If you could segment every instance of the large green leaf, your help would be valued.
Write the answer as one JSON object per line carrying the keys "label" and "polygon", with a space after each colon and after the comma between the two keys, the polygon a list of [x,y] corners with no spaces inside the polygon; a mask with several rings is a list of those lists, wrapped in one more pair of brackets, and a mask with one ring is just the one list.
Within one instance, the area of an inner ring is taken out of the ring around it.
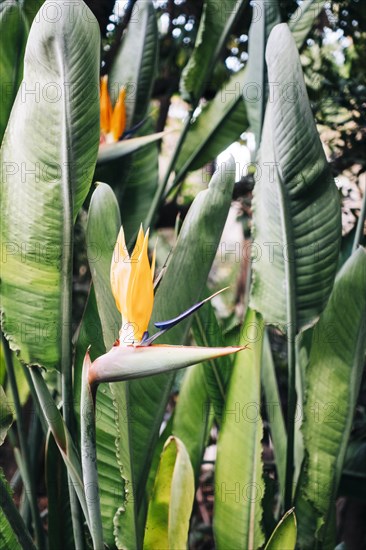
{"label": "large green leaf", "polygon": [[264,542],[264,535],[262,529],[262,509],[261,502],[264,495],[264,489],[261,439],[263,435],[263,427],[260,411],[261,396],[260,379],[263,335],[264,325],[260,316],[249,309],[246,316],[242,333],[250,335],[254,329],[256,336],[250,350],[242,352],[236,357],[230,381],[222,426],[219,435],[215,476],[214,532],[218,550],[229,548],[245,548],[252,549],[261,547]]}
{"label": "large green leaf", "polygon": [[[207,279],[208,275],[229,209],[234,178],[234,163],[232,158],[227,164],[222,166],[214,175],[209,185],[208,189],[198,194],[189,211],[181,229],[176,246],[156,295],[150,330],[153,326],[152,322],[171,318],[199,300]],[[132,394],[136,399],[149,404],[141,423],[147,426],[145,438],[151,438],[150,446],[139,444],[140,459],[137,464],[143,464],[143,456],[156,440],[158,434],[157,430],[163,415],[173,376],[169,375],[163,377],[159,376],[153,378],[149,381],[134,381],[131,385]],[[162,343],[171,344],[179,344],[185,340],[191,321],[187,319],[161,338]],[[136,439],[143,443],[143,437],[138,438],[136,433]],[[186,284],[189,277],[190,285]],[[154,431],[149,427],[154,425]],[[201,239],[196,239],[199,234]]]}
{"label": "large green leaf", "polygon": [[[110,287],[110,266],[117,235],[121,224],[118,204],[113,192],[107,184],[99,183],[93,195],[90,204],[86,239],[89,264],[94,284],[81,329],[83,333],[79,339],[78,373],[80,377],[81,364],[88,346],[92,344],[91,352],[98,356],[111,347],[119,332],[120,316],[116,309]],[[123,473],[120,458],[116,460],[116,440],[118,436],[118,425],[126,420],[125,411],[114,406],[114,398],[120,391],[125,392],[125,384],[117,384],[112,395],[112,385],[106,385],[97,393],[96,410],[96,432],[99,486],[104,539],[108,545],[114,545],[114,532],[113,519],[118,507],[125,507],[126,494],[125,480],[132,479],[129,475],[130,464],[128,439],[123,438],[121,448],[117,447],[118,453],[123,453],[124,461]],[[134,530],[134,513],[132,508],[132,527],[125,530],[124,536],[132,538],[125,546],[132,548],[136,545]],[[130,507],[128,506],[128,519],[130,516]],[[90,342],[87,338],[93,338],[94,342]],[[91,327],[97,329],[91,331]],[[128,423],[124,427],[128,429]]]}
{"label": "large green leaf", "polygon": [[5,439],[7,432],[11,425],[13,421],[13,413],[9,403],[8,402],[4,391],[2,386],[0,384],[0,445],[2,445]]}
{"label": "large green leaf", "polygon": [[297,524],[294,509],[291,509],[285,514],[276,527],[269,540],[265,547],[265,550],[295,550],[296,545],[297,531]]}
{"label": "large green leaf", "polygon": [[[232,160],[228,165],[216,173],[207,190],[200,193],[192,205],[181,230],[177,244],[156,295],[152,321],[171,318],[183,311],[199,300],[206,281],[229,209],[234,179],[234,164]],[[133,526],[134,506],[139,508],[144,498],[146,480],[174,375],[170,374],[128,382],[127,390],[121,389],[124,385],[117,384],[116,406],[125,421],[119,422],[118,448],[120,449],[121,467],[128,484],[129,496],[133,490],[133,498],[129,497],[129,506],[122,500],[121,507],[115,519],[115,527],[119,545],[131,546],[134,536]],[[99,300],[97,292],[98,308],[102,323],[106,348],[110,349],[117,335],[121,320],[113,299],[109,283],[110,264],[112,257],[113,247],[111,242],[104,254],[109,255],[109,261],[96,261],[92,269],[94,284],[102,289]],[[161,339],[164,343],[179,344],[185,340],[189,326],[189,319],[173,329]],[[100,212],[97,219],[106,220],[114,216],[109,203],[106,199],[94,201]],[[98,225],[94,233],[96,237],[106,230]],[[133,459],[129,456],[126,441],[130,442]],[[96,193],[102,194],[102,187],[98,186]],[[192,280],[190,285],[185,285],[188,277]],[[116,231],[113,244],[118,236]],[[112,433],[115,428],[108,426]],[[202,238],[197,241],[197,234]],[[97,393],[100,400],[101,392]]]}
{"label": "large green leaf", "polygon": [[205,0],[197,36],[194,50],[187,64],[182,73],[180,85],[181,91],[184,98],[194,102],[199,99],[204,87],[211,75],[213,68],[213,63],[217,61],[220,51],[224,45],[229,32],[239,12],[247,2],[247,0],[223,0],[219,3],[215,0]]}
{"label": "large green leaf", "polygon": [[328,304],[313,332],[313,338],[308,367],[306,371],[306,399],[304,409],[303,431],[305,450],[305,458],[299,483],[296,504],[298,512],[300,548],[313,548],[316,541],[323,549],[334,548],[334,535],[335,501],[356,405],[364,363],[366,335],[366,252],[361,247],[345,264],[338,275]]}
{"label": "large green leaf", "polygon": [[246,108],[251,130],[255,134],[257,148],[259,146],[266,105],[268,94],[267,69],[265,59],[266,44],[270,33],[273,27],[281,21],[279,6],[277,0],[268,1],[262,0],[254,4],[257,11],[250,28],[249,35],[249,45],[248,50],[249,58],[245,75],[245,92]]}
{"label": "large green leaf", "polygon": [[316,20],[317,17],[324,7],[327,2],[320,0],[305,0],[297,9],[289,22],[289,26],[295,40],[297,48],[300,49],[303,45]]}
{"label": "large green leaf", "polygon": [[144,541],[144,549],[149,550],[168,548],[172,550],[180,550],[187,547],[189,522],[194,498],[194,475],[187,451],[182,441],[172,435],[165,444],[161,457],[155,481],[152,497],[149,506]]}
{"label": "large green leaf", "polygon": [[[274,323],[294,322],[294,329],[300,329],[313,322],[325,307],[332,287],[336,269],[341,236],[340,204],[337,191],[318,135],[306,92],[297,48],[287,25],[282,23],[272,30],[267,47],[267,58],[269,81],[279,83],[272,100],[268,103],[260,148],[259,163],[253,200],[254,222],[253,236],[258,253],[253,265],[253,283],[251,291],[251,307],[261,312],[267,322]],[[291,320],[288,312],[292,307]]]}
{"label": "large green leaf", "polygon": [[[251,126],[258,137],[259,133],[259,124],[262,125],[267,94],[264,84],[266,77],[266,68],[264,64],[264,54],[260,52],[265,46],[270,30],[279,20],[277,2],[263,2],[263,6],[257,3],[256,8],[259,12],[252,25],[249,43],[250,52],[248,66],[232,76],[229,80],[218,92],[213,100],[203,107],[202,111],[192,122],[176,164],[177,172],[176,180],[181,181],[188,171],[195,170],[216,158],[217,155],[233,142],[247,129],[248,123],[247,109],[251,120]],[[297,46],[301,47],[317,16],[324,3],[308,0],[299,7],[294,18],[290,22],[290,27],[294,35]]]}
{"label": "large green leaf", "polygon": [[138,0],[134,6],[130,22],[112,66],[108,83],[113,103],[117,100],[119,90],[122,85],[127,86],[126,107],[127,129],[138,123],[146,116],[157,66],[158,36],[156,14],[151,0]]}
{"label": "large green leaf", "polygon": [[[85,90],[98,90],[99,70],[99,26],[83,1],[78,2],[63,6],[56,25],[47,17],[36,18],[30,31],[25,55],[24,78],[13,107],[1,152],[1,188],[2,204],[1,239],[6,252],[2,259],[2,326],[12,348],[20,351],[21,359],[28,364],[40,364],[50,368],[60,368],[61,354],[61,342],[69,339],[70,325],[70,285],[72,269],[72,227],[73,221],[89,189],[96,159],[99,139],[99,106],[97,98],[85,95]],[[41,9],[52,8],[55,4],[48,0]]]}
{"label": "large green leaf", "polygon": [[29,26],[24,15],[23,10],[17,2],[13,1],[7,1],[0,9],[0,49],[1,53],[0,62],[0,79],[2,88],[0,114],[0,143],[1,143],[8,121],[11,109],[23,76],[23,60]]}
{"label": "large green leaf", "polygon": [[210,161],[214,160],[217,156],[221,152],[238,138],[246,130],[248,125],[243,95],[245,70],[243,69],[232,76],[229,80],[217,93],[214,99],[202,108],[202,112],[192,121],[176,164],[176,181],[182,180],[188,171],[195,170],[203,166]]}

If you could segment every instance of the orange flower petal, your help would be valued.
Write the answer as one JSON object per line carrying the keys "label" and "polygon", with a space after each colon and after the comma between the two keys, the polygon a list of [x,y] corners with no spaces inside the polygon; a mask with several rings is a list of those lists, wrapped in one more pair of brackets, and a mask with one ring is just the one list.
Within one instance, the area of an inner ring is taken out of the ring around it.
{"label": "orange flower petal", "polygon": [[111,120],[111,130],[113,137],[114,141],[118,141],[122,135],[125,129],[126,125],[126,110],[125,101],[126,93],[126,89],[123,85],[120,90],[118,98],[114,108]]}
{"label": "orange flower petal", "polygon": [[104,75],[101,79],[100,94],[100,122],[101,130],[104,134],[108,134],[110,132],[112,115],[112,106],[108,90],[108,76]]}

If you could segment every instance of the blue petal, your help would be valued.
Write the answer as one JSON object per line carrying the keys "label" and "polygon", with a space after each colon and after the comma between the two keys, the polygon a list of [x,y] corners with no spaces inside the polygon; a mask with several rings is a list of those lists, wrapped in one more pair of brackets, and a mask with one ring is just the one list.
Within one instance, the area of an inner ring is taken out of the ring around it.
{"label": "blue petal", "polygon": [[164,330],[168,330],[172,328],[180,322],[195,312],[200,308],[207,302],[220,293],[227,289],[229,287],[226,287],[191,307],[176,317],[166,321],[157,322],[153,324],[158,328]]}

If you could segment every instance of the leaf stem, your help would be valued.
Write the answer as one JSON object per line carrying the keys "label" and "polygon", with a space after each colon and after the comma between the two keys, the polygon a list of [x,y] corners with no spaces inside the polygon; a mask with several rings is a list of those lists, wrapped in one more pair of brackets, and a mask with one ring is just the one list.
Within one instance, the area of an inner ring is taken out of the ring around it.
{"label": "leaf stem", "polygon": [[0,476],[0,504],[1,508],[4,513],[20,544],[24,550],[37,550],[29,533],[10,495],[1,475]]}
{"label": "leaf stem", "polygon": [[23,479],[24,489],[29,502],[33,521],[35,537],[37,545],[40,549],[44,547],[44,534],[40,517],[36,494],[36,489],[34,477],[31,470],[30,455],[30,451],[27,442],[25,426],[23,422],[22,411],[15,375],[12,357],[8,342],[2,332],[2,341],[8,377],[12,393],[16,415],[16,423],[21,453],[22,469],[21,471]]}
{"label": "leaf stem", "polygon": [[166,188],[168,184],[170,176],[174,168],[179,156],[181,148],[184,142],[190,126],[193,115],[196,105],[189,111],[189,112],[184,124],[183,128],[173,154],[171,158],[167,169],[164,178],[160,182],[157,189],[154,197],[149,211],[145,220],[145,228],[151,227],[154,223],[157,211],[160,205],[161,200],[164,194]]}
{"label": "leaf stem", "polygon": [[78,497],[84,516],[89,528],[89,518],[81,472],[81,467],[77,453],[73,441],[61,415],[51,395],[38,367],[30,367],[32,379],[39,403],[40,403],[42,413],[54,437],[56,443],[67,468],[70,479],[69,483],[72,484],[73,489]]}
{"label": "leaf stem", "polygon": [[[156,214],[159,207],[169,181],[170,176],[174,169],[180,153],[181,148],[185,140],[187,134],[195,111],[198,105],[205,88],[218,61],[230,31],[235,22],[240,16],[248,2],[245,0],[238,0],[235,7],[231,12],[224,29],[217,44],[209,70],[205,76],[201,80],[197,95],[192,102],[191,108],[189,112],[172,157],[165,175],[159,184],[147,216],[145,222],[145,229],[154,223]],[[179,181],[176,177],[174,181],[174,186],[178,185]],[[185,176],[186,172],[179,174],[179,179]]]}
{"label": "leaf stem", "polygon": [[[291,509],[292,504],[294,465],[295,416],[297,403],[296,386],[296,349],[295,342],[297,326],[297,309],[295,283],[295,276],[296,278],[294,259],[289,256],[286,260],[284,258],[286,290],[287,349],[288,353],[288,386],[287,429],[287,439],[285,481],[284,504],[285,510]],[[277,178],[280,183],[279,187],[280,193],[279,192],[282,229],[286,245],[293,248],[294,254],[294,240],[291,221],[291,215],[288,211],[288,206],[289,200],[287,194],[287,190],[284,185],[282,176],[277,170]]]}

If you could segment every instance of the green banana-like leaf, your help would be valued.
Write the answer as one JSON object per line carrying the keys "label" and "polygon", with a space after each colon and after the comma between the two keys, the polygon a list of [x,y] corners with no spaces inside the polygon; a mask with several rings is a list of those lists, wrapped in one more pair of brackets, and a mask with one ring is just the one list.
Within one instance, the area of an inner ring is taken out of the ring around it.
{"label": "green banana-like leaf", "polygon": [[158,44],[158,35],[156,15],[152,0],[138,0],[135,4],[127,30],[123,37],[122,42],[111,69],[108,84],[113,104],[116,102],[120,88],[123,84],[127,88],[126,101],[126,126],[130,128],[145,118],[147,111],[157,66]]}
{"label": "green banana-like leaf", "polygon": [[304,409],[303,433],[305,450],[305,458],[297,492],[296,505],[299,528],[299,541],[301,548],[313,548],[317,541],[323,549],[334,548],[334,530],[335,502],[356,405],[363,370],[366,338],[366,251],[361,247],[345,264],[338,275],[328,304],[313,332],[313,338],[308,367],[306,371],[306,399]]}
{"label": "green banana-like leaf", "polygon": [[214,159],[243,133],[247,128],[248,124],[243,96],[244,86],[245,68],[231,77],[227,83],[219,90],[213,100],[203,107],[201,112],[192,122],[178,158],[176,166],[176,181],[181,181],[188,171],[196,170]]}
{"label": "green banana-like leaf", "polygon": [[[267,60],[269,81],[279,83],[278,89],[267,107],[259,156],[259,168],[257,172],[253,203],[254,217],[253,237],[258,255],[253,264],[253,282],[250,301],[251,307],[262,313],[268,323],[295,323],[294,329],[301,329],[314,322],[326,305],[334,281],[341,237],[341,217],[338,193],[322,148],[307,96],[297,49],[288,26],[282,23],[272,30],[267,45]],[[292,312],[290,320],[288,309]]]}
{"label": "green banana-like leaf", "polygon": [[263,436],[263,427],[260,411],[261,395],[260,378],[264,324],[260,316],[253,311],[248,310],[244,323],[242,334],[250,334],[253,329],[257,336],[251,344],[251,349],[236,357],[230,381],[222,425],[219,435],[215,479],[214,534],[218,550],[229,548],[242,548],[255,549],[261,547],[265,541],[262,529],[262,508],[261,504],[264,494],[264,488],[261,440]]}
{"label": "green banana-like leaf", "polygon": [[[105,385],[102,391],[98,392],[96,406],[96,432],[98,465],[98,477],[104,540],[112,548],[114,544],[113,520],[117,507],[124,503],[124,483],[120,473],[120,468],[116,460],[116,413],[109,385]],[[81,325],[76,348],[75,371],[75,396],[79,399],[81,392],[81,373],[86,349],[91,345],[90,352],[93,359],[105,352],[102,330],[97,307],[94,288],[92,285]]]}
{"label": "green banana-like leaf", "polygon": [[0,49],[1,53],[0,62],[0,79],[2,87],[2,99],[0,109],[0,145],[6,128],[13,103],[23,76],[23,60],[26,43],[29,30],[29,26],[21,6],[15,1],[6,1],[0,11]]}
{"label": "green banana-like leaf", "polygon": [[34,387],[43,417],[52,433],[68,472],[68,476],[78,497],[87,525],[90,526],[87,506],[86,501],[86,496],[82,479],[82,474],[80,462],[75,444],[56,404],[38,367],[31,367],[30,370]]}
{"label": "green banana-like leaf", "polygon": [[[216,421],[221,424],[224,405],[226,399],[227,389],[231,374],[234,356],[223,356],[203,364],[205,386],[206,385],[209,398],[213,406]],[[214,308],[210,302],[207,307],[203,308],[196,313],[192,326],[194,338],[198,345],[210,346],[215,345],[224,346],[225,344],[222,329],[217,320]]]}
{"label": "green banana-like leaf", "polygon": [[[1,191],[2,201],[1,238],[5,251],[2,267],[2,328],[13,350],[19,350],[21,359],[28,364],[40,364],[48,368],[60,369],[61,353],[61,342],[69,338],[70,324],[70,288],[72,269],[72,229],[73,221],[89,189],[96,159],[99,139],[99,100],[97,94],[99,75],[99,27],[92,14],[81,0],[72,4],[63,6],[56,26],[48,17],[37,17],[31,28],[25,54],[24,77],[14,104],[1,151]],[[53,6],[54,2],[46,1],[42,9]],[[94,98],[87,94],[87,90],[94,92]]]}
{"label": "green banana-like leaf", "polygon": [[[78,346],[79,355],[77,363],[79,375],[86,350],[91,343],[90,353],[101,355],[112,346],[118,335],[121,321],[119,313],[116,309],[110,286],[110,268],[114,246],[121,223],[118,204],[112,189],[104,183],[99,183],[94,191],[90,204],[86,237],[88,258],[93,282],[93,288],[85,314],[84,330]],[[130,473],[131,465],[128,435],[120,437],[118,429],[119,423],[128,432],[129,425],[126,421],[126,411],[116,403],[122,400],[121,391],[126,402],[126,384],[116,384],[112,394],[112,385],[106,385],[97,393],[96,410],[96,432],[99,487],[104,538],[105,542],[110,545],[114,545],[114,530],[113,519],[118,508],[124,509],[124,543],[127,548],[134,548],[137,544],[136,539],[134,506],[126,505],[128,494],[126,484],[131,480]],[[93,325],[96,329],[93,334],[90,330]],[[93,337],[93,343],[87,340]],[[121,460],[123,455],[123,467]]]}
{"label": "green banana-like leaf", "polygon": [[276,527],[269,540],[265,547],[265,550],[295,550],[296,545],[297,531],[297,525],[295,513],[294,508],[287,512],[280,521]]}
{"label": "green banana-like leaf", "polygon": [[[255,115],[260,121],[264,113],[265,103],[249,100],[254,98],[256,93],[266,89],[257,87],[260,82],[256,75],[264,74],[258,70],[259,57],[254,53],[254,62],[249,55],[248,67],[233,75],[223,87],[194,120],[191,125],[176,164],[177,172],[176,181],[181,181],[188,171],[196,170],[216,158],[218,154],[233,142],[247,129],[248,123],[247,109],[251,110],[252,114],[252,125],[255,131],[256,123],[253,119]],[[324,3],[308,0],[299,7],[295,18],[291,20],[289,26],[293,33],[298,48],[302,47],[304,41]],[[258,17],[252,26],[261,27],[266,20],[266,34],[267,38],[272,26],[277,22],[276,7],[272,2],[264,2],[261,12],[266,11],[268,18]],[[263,38],[263,28],[262,33],[256,34],[252,31],[252,36],[249,43],[251,50],[259,48]],[[252,90],[250,84],[253,79],[248,72],[253,67],[254,82],[256,86]],[[257,107],[263,114],[254,115],[254,109],[257,113]],[[263,92],[262,99],[267,95]],[[250,45],[254,39],[255,45]],[[244,104],[243,98],[248,99]]]}
{"label": "green banana-like leaf", "polygon": [[164,131],[159,133],[151,134],[144,136],[123,140],[116,143],[104,145],[99,148],[97,164],[99,165],[110,162],[112,160],[116,160],[135,152],[153,142],[160,140],[165,135]]}
{"label": "green banana-like leaf", "polygon": [[265,58],[266,44],[271,31],[274,26],[281,22],[281,18],[278,1],[274,0],[270,2],[263,0],[255,3],[256,11],[255,17],[251,25],[249,33],[249,43],[248,50],[249,58],[245,75],[245,87],[246,91],[245,95],[247,115],[250,123],[251,131],[254,133],[257,147],[259,146],[268,94],[268,85],[267,70]]}
{"label": "green banana-like leaf", "polygon": [[305,41],[315,22],[317,17],[324,7],[326,3],[325,1],[317,0],[305,0],[297,9],[289,22],[289,27],[292,32],[297,48],[299,49],[303,46]]}
{"label": "green banana-like leaf", "polygon": [[205,381],[205,374],[203,364],[197,364],[187,370],[180,388],[178,400],[174,412],[172,429],[172,433],[180,439],[184,444],[188,452],[195,476],[197,481],[200,471],[201,464],[213,420],[212,409]]}
{"label": "green banana-like leaf", "polygon": [[198,100],[208,79],[211,75],[212,71],[212,64],[216,61],[231,28],[239,12],[248,0],[224,0],[219,3],[215,0],[205,0],[197,36],[194,50],[189,60],[182,73],[180,85],[180,89],[184,99],[194,102]]}
{"label": "green banana-like leaf", "polygon": [[152,496],[148,510],[144,541],[144,550],[154,550],[158,548],[168,548],[172,550],[180,550],[187,547],[189,523],[194,497],[194,476],[188,453],[182,441],[171,435],[165,445],[161,457],[156,477]]}
{"label": "green banana-like leaf", "polygon": [[[217,247],[230,205],[234,180],[234,163],[232,159],[229,163],[221,168],[214,176],[207,190],[200,193],[192,205],[184,223],[175,249],[156,294],[153,314],[150,329],[153,328],[153,321],[172,318],[189,307],[200,299]],[[124,421],[119,424],[121,431],[117,441],[118,448],[128,455],[121,454],[121,468],[128,485],[129,497],[129,507],[125,505],[124,497],[115,519],[115,528],[118,544],[130,547],[136,540],[134,513],[129,513],[131,506],[140,509],[144,498],[145,487],[155,444],[158,439],[159,431],[174,375],[168,374],[128,382],[128,393],[115,399],[117,410],[124,415]],[[113,242],[109,246],[109,260],[105,262],[97,261],[92,268],[94,284],[99,284],[102,289],[99,300],[97,293],[98,308],[102,323],[106,349],[110,349],[118,335],[121,319],[113,299],[109,283],[113,247],[117,236],[117,229]],[[182,344],[187,336],[190,320],[188,319],[162,337],[162,342],[169,344]],[[101,212],[98,219],[107,220],[114,215],[107,200],[96,201]],[[129,441],[133,454],[132,460],[126,449],[126,441]],[[94,235],[101,236],[102,232],[97,225]],[[109,424],[109,430],[113,433],[114,423]],[[132,461],[133,467],[134,480],[130,475]],[[103,393],[98,391],[98,403]],[[186,281],[189,276],[191,284],[186,286]],[[201,239],[197,241],[196,235],[201,234]]]}
{"label": "green banana-like leaf", "polygon": [[13,421],[13,413],[10,405],[7,400],[6,395],[2,386],[0,386],[0,446],[2,445],[6,437],[7,432],[11,425]]}

